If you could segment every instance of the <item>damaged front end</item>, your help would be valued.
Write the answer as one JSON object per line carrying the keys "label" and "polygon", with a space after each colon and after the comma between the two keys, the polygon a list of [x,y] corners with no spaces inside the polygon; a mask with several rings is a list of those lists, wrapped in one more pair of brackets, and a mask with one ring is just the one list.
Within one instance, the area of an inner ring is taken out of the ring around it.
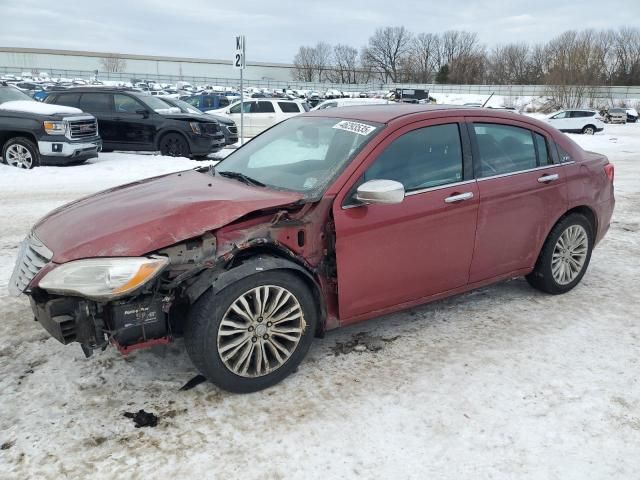
{"label": "damaged front end", "polygon": [[93,297],[46,288],[46,273],[62,267],[42,262],[41,270],[33,275],[32,287],[22,290],[29,295],[35,318],[51,335],[63,344],[78,342],[88,357],[94,349],[105,348],[112,342],[123,355],[137,349],[170,342],[175,337],[181,335],[192,304],[207,290],[219,291],[235,281],[257,272],[274,269],[287,269],[295,272],[313,290],[322,319],[321,330],[337,326],[335,294],[335,261],[332,252],[332,232],[327,229],[331,201],[323,200],[316,203],[299,204],[267,211],[255,212],[219,229],[214,233],[208,232],[201,236],[153,252],[144,258],[164,260],[166,264],[156,276],[125,295],[109,298]]}

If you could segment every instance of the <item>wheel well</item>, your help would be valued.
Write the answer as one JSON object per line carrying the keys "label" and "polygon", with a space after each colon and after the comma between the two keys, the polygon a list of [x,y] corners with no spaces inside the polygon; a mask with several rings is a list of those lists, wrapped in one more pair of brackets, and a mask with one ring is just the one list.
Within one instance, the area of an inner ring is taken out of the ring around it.
{"label": "wheel well", "polygon": [[14,131],[2,131],[0,134],[0,155],[7,141],[14,138],[19,137],[24,137],[32,141],[37,145],[37,141],[35,137],[32,133],[28,132]]}
{"label": "wheel well", "polygon": [[586,217],[592,227],[592,231],[594,238],[594,240],[597,235],[597,229],[598,225],[597,222],[597,218],[594,213],[592,209],[587,206],[578,206],[571,209],[564,214],[558,221],[567,216],[571,214],[576,213],[580,214]]}
{"label": "wheel well", "polygon": [[589,124],[588,124],[584,126],[582,130],[584,130],[589,127],[593,128],[595,131],[596,129],[595,125]]}

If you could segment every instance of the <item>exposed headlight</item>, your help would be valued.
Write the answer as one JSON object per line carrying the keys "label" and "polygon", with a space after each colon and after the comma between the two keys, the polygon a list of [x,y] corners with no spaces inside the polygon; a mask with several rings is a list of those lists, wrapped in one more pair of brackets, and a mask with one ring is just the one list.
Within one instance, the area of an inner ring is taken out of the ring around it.
{"label": "exposed headlight", "polygon": [[199,122],[190,122],[190,126],[194,134],[201,134],[201,127]]}
{"label": "exposed headlight", "polygon": [[65,122],[61,121],[44,121],[44,129],[47,134],[54,135],[64,135],[66,131],[66,127]]}
{"label": "exposed headlight", "polygon": [[59,266],[48,272],[39,283],[39,287],[51,293],[66,294],[76,294],[92,298],[112,299],[122,296],[135,290],[157,276],[170,261],[164,257],[155,257],[151,258],[139,257],[124,257],[120,258],[99,258],[73,261]]}

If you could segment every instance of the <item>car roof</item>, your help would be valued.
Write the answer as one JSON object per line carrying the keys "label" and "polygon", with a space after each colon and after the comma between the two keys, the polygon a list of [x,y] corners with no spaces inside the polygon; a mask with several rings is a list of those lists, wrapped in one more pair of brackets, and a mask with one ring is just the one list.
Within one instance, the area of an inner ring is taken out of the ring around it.
{"label": "car roof", "polygon": [[518,119],[519,121],[523,116],[511,111],[454,105],[436,105],[399,103],[397,104],[378,104],[351,106],[310,111],[304,115],[309,116],[341,118],[352,120],[359,120],[385,124],[400,118],[419,114],[432,113],[434,117],[444,114],[443,116],[481,116]]}
{"label": "car roof", "polygon": [[98,86],[81,86],[77,87],[72,87],[59,92],[86,93],[126,93],[131,94],[136,96],[140,96],[147,97],[148,96],[139,91],[133,89],[129,87],[120,87]]}

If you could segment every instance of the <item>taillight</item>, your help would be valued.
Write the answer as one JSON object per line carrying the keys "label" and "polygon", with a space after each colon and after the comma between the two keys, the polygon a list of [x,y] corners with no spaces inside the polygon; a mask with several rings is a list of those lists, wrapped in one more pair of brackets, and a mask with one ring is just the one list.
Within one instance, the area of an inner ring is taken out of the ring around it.
{"label": "taillight", "polygon": [[610,163],[609,163],[604,166],[605,173],[610,181],[611,182],[615,181],[614,180],[614,165]]}

